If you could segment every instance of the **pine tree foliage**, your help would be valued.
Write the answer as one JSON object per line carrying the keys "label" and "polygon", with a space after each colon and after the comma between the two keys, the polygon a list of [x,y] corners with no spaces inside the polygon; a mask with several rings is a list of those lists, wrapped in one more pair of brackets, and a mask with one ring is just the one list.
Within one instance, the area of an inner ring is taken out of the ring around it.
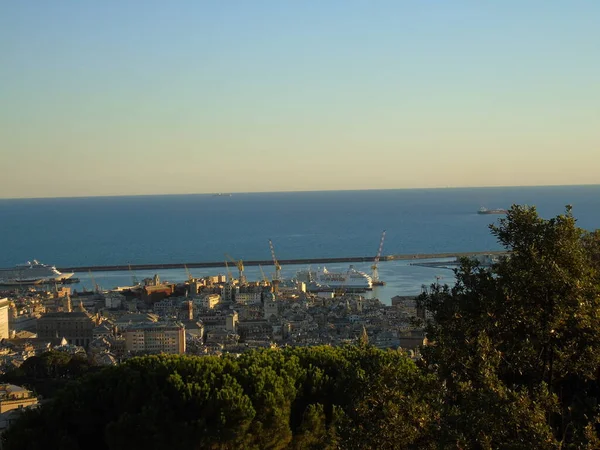
{"label": "pine tree foliage", "polygon": [[[419,443],[428,442],[438,396],[437,381],[433,375],[424,374],[402,352],[377,350],[371,346],[338,348],[320,347],[248,352],[238,357],[151,356],[138,358],[83,378],[66,389],[52,401],[36,411],[27,412],[3,437],[5,449],[69,448],[74,449],[127,449],[138,448],[233,449],[358,448],[391,448],[402,441],[404,448],[422,448]],[[393,414],[398,428],[388,427],[389,414]]]}

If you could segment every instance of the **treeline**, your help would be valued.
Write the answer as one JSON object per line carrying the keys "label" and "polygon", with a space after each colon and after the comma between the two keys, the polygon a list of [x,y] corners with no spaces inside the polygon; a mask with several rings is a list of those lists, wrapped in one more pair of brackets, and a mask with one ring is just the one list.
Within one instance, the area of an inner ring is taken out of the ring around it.
{"label": "treeline", "polygon": [[540,218],[534,208],[515,206],[491,231],[512,255],[489,270],[466,260],[458,271],[456,286],[434,286],[418,300],[432,313],[433,320],[426,324],[429,343],[422,349],[423,357],[417,364],[400,351],[379,351],[364,341],[344,348],[320,347],[257,351],[234,357],[151,356],[133,359],[124,364],[79,378],[39,410],[29,411],[2,436],[5,449],[133,449],[138,448],[231,449],[600,449],[600,232],[589,233],[577,227],[571,211],[549,220]]}
{"label": "treeline", "polygon": [[431,423],[437,420],[438,385],[435,376],[424,373],[402,354],[395,351],[385,352],[366,346],[350,346],[344,348],[322,347],[256,351],[234,357],[151,356],[132,359],[126,363],[88,376],[66,389],[49,404],[36,411],[28,411],[4,436],[6,449],[108,449],[163,449],[168,447],[191,449],[255,449],[394,448],[400,438],[406,445],[420,448],[432,442]]}

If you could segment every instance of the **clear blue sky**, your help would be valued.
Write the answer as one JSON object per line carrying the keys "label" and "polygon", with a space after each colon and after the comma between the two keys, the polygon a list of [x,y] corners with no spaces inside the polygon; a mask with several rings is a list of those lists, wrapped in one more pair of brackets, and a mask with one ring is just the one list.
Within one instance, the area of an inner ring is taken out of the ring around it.
{"label": "clear blue sky", "polygon": [[321,0],[185,1],[5,1],[0,3],[0,197],[28,197],[167,193],[277,191],[301,190],[600,183],[600,2],[547,0],[451,1],[446,2]]}

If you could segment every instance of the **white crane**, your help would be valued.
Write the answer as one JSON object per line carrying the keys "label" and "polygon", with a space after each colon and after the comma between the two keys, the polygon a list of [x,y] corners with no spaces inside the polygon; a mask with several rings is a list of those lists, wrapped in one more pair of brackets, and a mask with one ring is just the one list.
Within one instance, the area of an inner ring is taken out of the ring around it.
{"label": "white crane", "polygon": [[275,269],[275,274],[273,280],[273,289],[276,293],[278,290],[278,286],[281,281],[281,267],[276,257],[274,247],[272,242],[270,238],[269,240],[269,244],[273,262]]}
{"label": "white crane", "polygon": [[374,260],[374,264],[371,266],[372,272],[372,285],[376,286],[380,286],[385,285],[385,282],[379,279],[378,268],[378,264],[381,257],[384,241],[386,230],[383,230],[381,237],[379,246],[377,254]]}

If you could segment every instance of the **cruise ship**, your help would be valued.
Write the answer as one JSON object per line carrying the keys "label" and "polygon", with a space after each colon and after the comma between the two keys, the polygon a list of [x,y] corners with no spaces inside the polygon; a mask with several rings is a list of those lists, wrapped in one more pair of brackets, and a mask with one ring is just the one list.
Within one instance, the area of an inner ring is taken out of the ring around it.
{"label": "cruise ship", "polygon": [[372,278],[364,272],[356,270],[352,264],[346,272],[329,272],[325,266],[316,270],[311,269],[299,271],[296,276],[298,280],[311,284],[323,289],[336,289],[340,288],[352,290],[370,290],[372,287]]}
{"label": "cruise ship", "polygon": [[75,273],[62,273],[56,269],[56,267],[40,263],[36,259],[35,261],[17,265],[13,268],[5,269],[0,269],[0,285],[13,285],[30,284],[32,285],[50,282],[63,282],[72,277]]}

